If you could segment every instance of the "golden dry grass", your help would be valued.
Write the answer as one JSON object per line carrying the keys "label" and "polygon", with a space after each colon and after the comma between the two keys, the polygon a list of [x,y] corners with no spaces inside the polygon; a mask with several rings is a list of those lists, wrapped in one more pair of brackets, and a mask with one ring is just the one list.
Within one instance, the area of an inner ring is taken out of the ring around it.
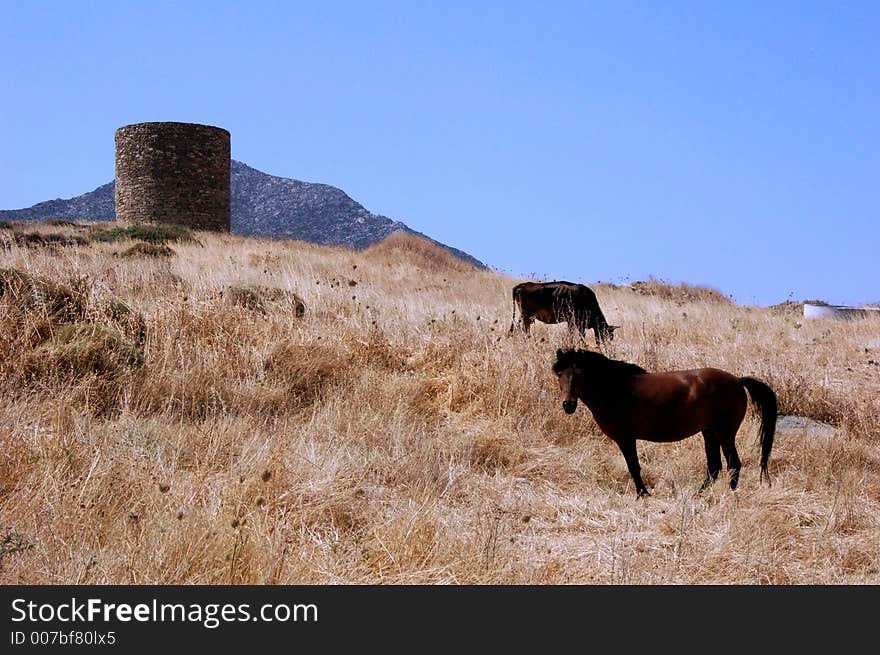
{"label": "golden dry grass", "polygon": [[[679,294],[594,285],[608,321],[620,326],[609,354],[654,369],[716,366],[769,381],[779,395],[781,412],[824,420],[831,427],[781,429],[770,460],[773,487],[758,486],[757,418],[750,413],[737,438],[745,467],[736,493],[720,481],[705,495],[695,496],[706,466],[700,437],[669,445],[638,442],[644,477],[654,496],[638,502],[622,457],[581,406],[573,417],[563,414],[550,368],[556,348],[570,342],[564,326],[534,325],[532,338],[507,336],[514,278],[444,263],[443,255],[401,243],[360,253],[299,243],[200,234],[198,243],[176,243],[176,258],[120,258],[115,242],[41,248],[5,240],[0,267],[72,288],[73,314],[0,293],[0,583],[23,583],[389,583],[588,583],[877,584],[880,580],[880,322],[804,322],[793,314],[720,302],[711,294],[683,302]],[[143,349],[141,361],[117,360],[90,370],[55,368],[47,353],[80,333]],[[257,288],[280,299],[258,305],[229,301],[229,288]],[[301,316],[286,297],[301,298],[306,310]]]}

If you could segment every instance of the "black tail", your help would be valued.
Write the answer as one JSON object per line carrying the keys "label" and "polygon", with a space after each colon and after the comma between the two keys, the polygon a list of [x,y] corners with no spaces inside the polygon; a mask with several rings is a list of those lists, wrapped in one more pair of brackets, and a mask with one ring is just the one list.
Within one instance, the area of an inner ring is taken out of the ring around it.
{"label": "black tail", "polygon": [[766,383],[751,377],[744,377],[739,380],[749,393],[753,402],[757,407],[761,415],[760,437],[761,451],[761,464],[760,481],[766,476],[769,484],[771,484],[767,466],[773,443],[775,433],[778,409],[777,397],[775,393]]}

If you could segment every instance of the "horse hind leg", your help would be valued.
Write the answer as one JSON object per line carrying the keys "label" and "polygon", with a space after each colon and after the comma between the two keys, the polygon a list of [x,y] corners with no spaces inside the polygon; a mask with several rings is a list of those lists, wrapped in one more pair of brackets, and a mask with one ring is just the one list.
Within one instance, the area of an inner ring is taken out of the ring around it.
{"label": "horse hind leg", "polygon": [[732,490],[736,490],[739,480],[740,470],[742,465],[735,446],[735,432],[729,436],[725,435],[721,438],[721,447],[728,467],[730,487]]}
{"label": "horse hind leg", "polygon": [[707,475],[700,488],[700,492],[706,491],[718,477],[722,468],[721,455],[721,444],[717,434],[710,430],[703,430],[704,441],[707,466]]}

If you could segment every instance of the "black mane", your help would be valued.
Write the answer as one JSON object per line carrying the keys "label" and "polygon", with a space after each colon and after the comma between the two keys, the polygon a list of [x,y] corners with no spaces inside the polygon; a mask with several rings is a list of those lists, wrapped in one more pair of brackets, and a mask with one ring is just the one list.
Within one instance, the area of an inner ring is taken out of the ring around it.
{"label": "black mane", "polygon": [[645,369],[635,364],[619,360],[610,359],[603,354],[593,351],[568,349],[569,350],[557,350],[557,359],[553,366],[553,371],[558,374],[573,365],[586,369],[601,367],[605,374],[617,376],[629,376],[647,373]]}

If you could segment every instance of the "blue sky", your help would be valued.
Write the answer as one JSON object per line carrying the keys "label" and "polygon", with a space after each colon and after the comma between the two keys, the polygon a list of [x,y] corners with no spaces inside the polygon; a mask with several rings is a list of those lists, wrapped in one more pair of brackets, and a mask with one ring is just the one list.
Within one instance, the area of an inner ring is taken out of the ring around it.
{"label": "blue sky", "polygon": [[0,113],[0,208],[11,209],[87,192],[114,178],[114,129],[133,122],[172,120],[215,124],[231,131],[233,157],[268,173],[338,186],[369,209],[401,221],[515,276],[625,283],[650,276],[716,287],[739,302],[760,305],[819,297],[835,304],[880,301],[880,227],[880,3],[874,2],[331,2],[0,2],[0,59],[3,77]]}

